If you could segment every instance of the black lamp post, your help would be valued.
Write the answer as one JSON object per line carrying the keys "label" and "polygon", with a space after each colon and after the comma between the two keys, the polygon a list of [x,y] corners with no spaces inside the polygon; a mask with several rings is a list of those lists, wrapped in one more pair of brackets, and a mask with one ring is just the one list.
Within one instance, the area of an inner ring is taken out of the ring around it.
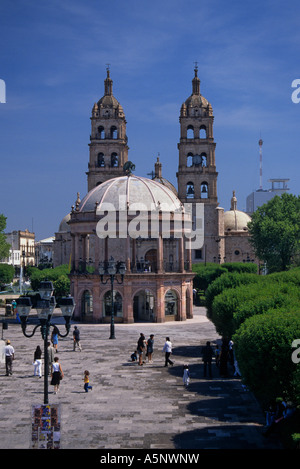
{"label": "black lamp post", "polygon": [[[113,292],[114,280],[116,279],[118,284],[122,284],[123,282],[126,269],[124,262],[120,262],[116,263],[113,257],[111,257],[106,268],[103,262],[100,262],[98,270],[100,275],[101,283],[105,285],[110,279],[111,285],[111,316],[110,335],[109,339],[115,339],[114,314],[114,303]],[[106,273],[110,277],[104,282],[103,277]],[[120,281],[116,276],[117,272],[122,276]]]}
{"label": "black lamp post", "polygon": [[39,291],[41,299],[37,303],[36,309],[38,314],[39,324],[35,326],[32,332],[28,334],[26,331],[27,327],[27,321],[32,305],[30,297],[25,297],[17,299],[17,309],[21,322],[22,331],[25,337],[30,338],[34,335],[37,329],[40,328],[42,337],[44,341],[44,404],[48,404],[48,370],[49,366],[48,355],[48,338],[51,326],[57,329],[59,337],[65,337],[69,334],[70,328],[70,322],[75,306],[73,297],[68,297],[60,299],[60,308],[65,321],[66,334],[61,334],[55,325],[51,324],[51,320],[56,304],[55,297],[52,296],[53,290],[53,286],[52,282],[44,281],[46,282],[41,282]]}

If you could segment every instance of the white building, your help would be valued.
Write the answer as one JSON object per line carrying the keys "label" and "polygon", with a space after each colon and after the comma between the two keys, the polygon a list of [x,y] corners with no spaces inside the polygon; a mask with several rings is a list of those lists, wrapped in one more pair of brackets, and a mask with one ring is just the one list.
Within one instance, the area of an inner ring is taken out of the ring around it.
{"label": "white building", "polygon": [[268,181],[272,183],[271,189],[266,190],[260,189],[252,193],[247,197],[246,202],[246,211],[250,216],[259,207],[271,200],[274,196],[279,195],[279,196],[288,191],[287,182],[290,180],[288,179],[277,178],[279,179],[271,179]]}

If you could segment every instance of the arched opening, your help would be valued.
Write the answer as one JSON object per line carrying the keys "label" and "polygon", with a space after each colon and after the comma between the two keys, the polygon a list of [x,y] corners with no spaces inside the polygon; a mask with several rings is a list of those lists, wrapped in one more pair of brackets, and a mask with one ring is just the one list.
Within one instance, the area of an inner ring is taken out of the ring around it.
{"label": "arched opening", "polygon": [[189,199],[194,198],[194,183],[192,182],[188,182],[186,188],[186,197],[189,198]]}
{"label": "arched opening", "polygon": [[105,139],[105,131],[103,126],[99,126],[98,129],[98,133],[97,137],[101,139]]}
{"label": "arched opening", "polygon": [[141,321],[146,322],[153,322],[155,313],[155,301],[154,296],[151,291],[146,289],[147,290],[142,290],[135,294],[133,301],[133,313],[135,322]]}
{"label": "arched opening", "polygon": [[203,154],[202,152],[200,156],[201,158],[201,163],[202,167],[207,167],[207,156],[205,152],[203,152]]}
{"label": "arched opening", "polygon": [[118,157],[117,153],[112,153],[111,156],[111,167],[118,167],[119,163],[118,161]]}
{"label": "arched opening", "polygon": [[98,153],[97,158],[97,166],[100,167],[105,167],[105,165],[104,154],[102,153]]}
{"label": "arched opening", "polygon": [[191,125],[190,124],[187,128],[187,138],[189,139],[193,139],[194,137],[194,127]]}
{"label": "arched opening", "polygon": [[176,317],[178,312],[178,300],[177,293],[173,290],[168,290],[165,295],[165,316],[170,318],[171,317]]}
{"label": "arched opening", "polygon": [[146,268],[148,272],[155,272],[157,268],[157,250],[155,249],[150,249],[145,255],[145,270]]}
{"label": "arched opening", "polygon": [[193,153],[191,152],[190,151],[187,155],[187,167],[192,167],[193,165]]}
{"label": "arched opening", "polygon": [[111,139],[117,139],[117,128],[114,126],[112,126],[110,130],[110,135]]}
{"label": "arched opening", "polygon": [[91,293],[89,290],[85,290],[82,295],[81,300],[81,317],[83,321],[88,321],[92,319],[93,315],[93,298]]}
{"label": "arched opening", "polygon": [[[122,298],[121,294],[117,291],[113,290],[113,303],[114,317],[117,318],[122,318],[123,316],[123,305]],[[105,318],[110,317],[111,317],[112,313],[112,302],[111,289],[104,294],[103,301],[103,313]]]}
{"label": "arched opening", "polygon": [[200,128],[200,139],[206,139],[207,137],[207,132],[205,124],[204,126],[203,124]]}
{"label": "arched opening", "polygon": [[207,182],[202,182],[201,185],[201,198],[203,199],[207,199],[208,197],[208,186]]}

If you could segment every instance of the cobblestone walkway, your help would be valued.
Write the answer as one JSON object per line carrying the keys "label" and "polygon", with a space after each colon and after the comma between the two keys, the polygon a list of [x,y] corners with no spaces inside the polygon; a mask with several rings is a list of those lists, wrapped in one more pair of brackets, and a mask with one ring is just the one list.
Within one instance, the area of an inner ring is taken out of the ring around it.
{"label": "cobblestone walkway", "polygon": [[[57,395],[53,394],[53,388],[49,384],[49,404],[61,403],[62,424],[61,445],[64,449],[261,449],[280,448],[275,438],[267,439],[262,436],[264,416],[252,394],[243,387],[239,378],[220,379],[217,367],[213,364],[213,379],[204,379],[199,346],[209,340],[213,342],[219,340],[213,325],[207,320],[204,308],[195,308],[194,318],[183,323],[173,322],[162,324],[115,324],[116,340],[109,340],[109,325],[78,325],[81,333],[82,352],[74,352],[71,335],[59,341],[58,356],[65,375]],[[9,324],[8,329],[3,331],[5,339],[10,339],[16,353],[13,376],[6,378],[4,363],[0,369],[0,449],[28,449],[30,444],[31,404],[43,404],[43,380],[33,376],[33,354],[37,345],[43,346],[40,331],[31,340],[24,337],[19,324]],[[141,331],[148,338],[152,332],[155,336],[153,364],[146,363],[142,366],[130,362],[130,355],[134,350]],[[165,368],[162,350],[167,334],[172,341],[174,366]],[[183,365],[186,361],[190,365],[191,379],[189,389],[184,388],[182,380]],[[83,389],[83,371],[89,369],[93,390],[86,394]]]}

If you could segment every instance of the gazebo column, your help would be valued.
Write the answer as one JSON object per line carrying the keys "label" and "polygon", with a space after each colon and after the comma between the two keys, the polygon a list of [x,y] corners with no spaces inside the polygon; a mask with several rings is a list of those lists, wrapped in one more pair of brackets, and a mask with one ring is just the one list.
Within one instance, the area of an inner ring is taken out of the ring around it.
{"label": "gazebo column", "polygon": [[74,262],[75,270],[78,271],[79,265],[80,250],[79,243],[79,236],[80,235],[76,234],[74,236]]}
{"label": "gazebo column", "polygon": [[95,269],[98,270],[98,268],[100,260],[100,240],[98,236],[96,234],[95,237],[94,245],[95,253],[95,260],[94,258],[95,265]]}
{"label": "gazebo column", "polygon": [[165,312],[164,285],[163,278],[159,278],[158,280],[157,278],[157,285],[156,290],[157,292],[155,317],[155,321],[159,323],[164,322],[165,322]]}
{"label": "gazebo column", "polygon": [[130,245],[130,237],[128,236],[126,240],[126,255],[125,255],[126,271],[129,273],[131,270],[131,266]]}
{"label": "gazebo column", "polygon": [[123,316],[124,323],[133,323],[134,321],[133,309],[132,288],[131,281],[129,281],[128,276],[127,277],[125,273],[124,281],[124,285],[123,292],[124,292],[122,300]]}
{"label": "gazebo column", "polygon": [[184,239],[182,235],[179,239],[178,243],[179,253],[179,272],[184,272]]}
{"label": "gazebo column", "polygon": [[157,239],[157,271],[158,273],[162,273],[163,271],[163,241],[162,236],[160,233]]}

